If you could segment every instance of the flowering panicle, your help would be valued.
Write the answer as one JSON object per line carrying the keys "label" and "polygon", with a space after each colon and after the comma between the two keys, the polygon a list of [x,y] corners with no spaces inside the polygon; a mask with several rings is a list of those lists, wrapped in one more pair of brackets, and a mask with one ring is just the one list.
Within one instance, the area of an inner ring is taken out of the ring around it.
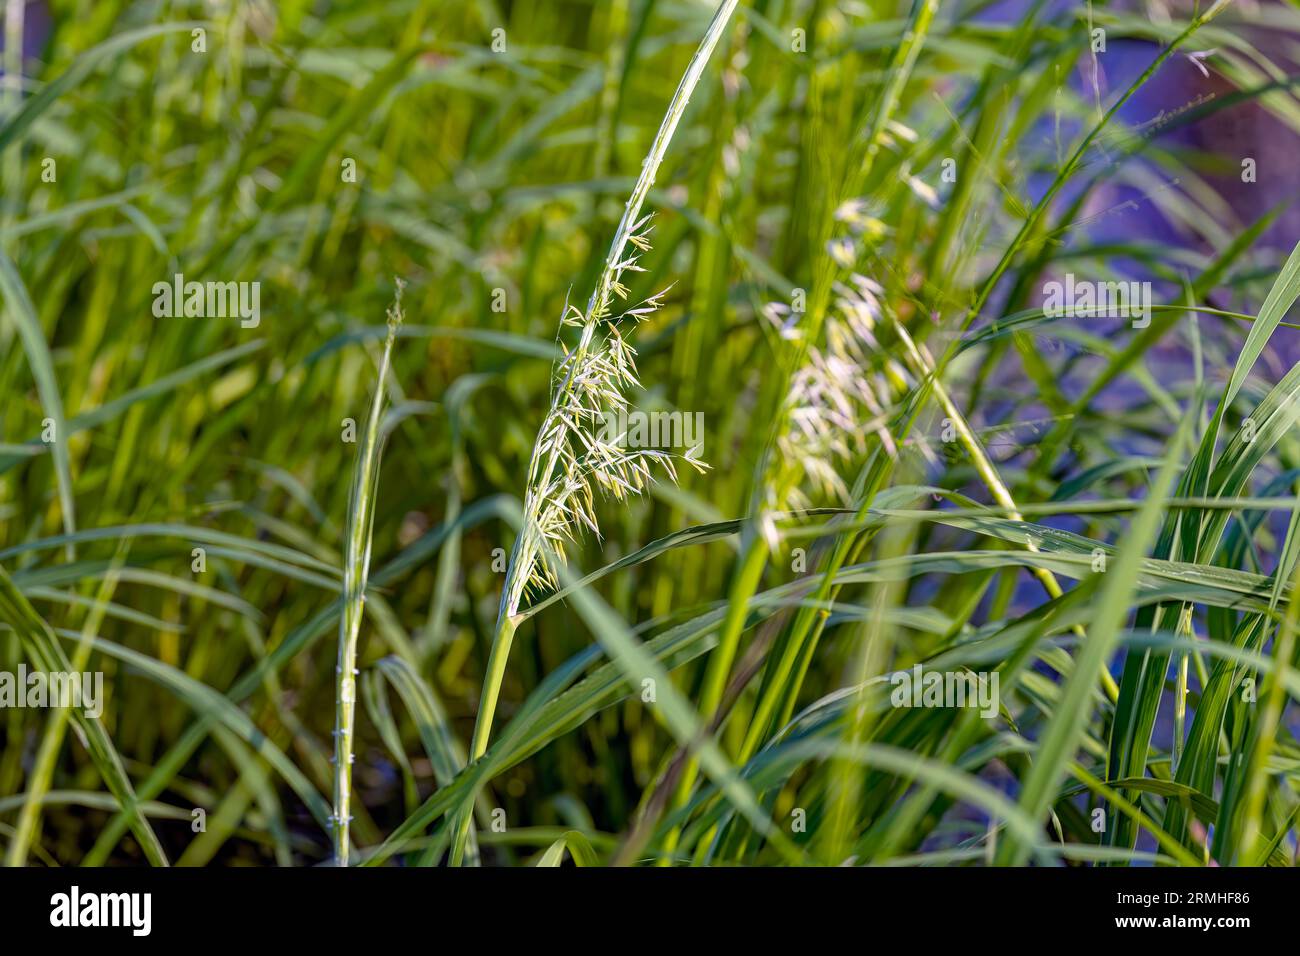
{"label": "flowering panicle", "polygon": [[698,447],[679,456],[656,448],[628,448],[623,434],[614,434],[605,426],[628,407],[627,390],[639,386],[634,350],[619,327],[624,321],[638,323],[662,307],[666,289],[615,315],[612,305],[630,294],[622,281],[624,273],[646,271],[637,264],[641,254],[650,250],[648,215],[633,226],[626,242],[638,251],[612,263],[585,312],[567,304],[561,323],[583,329],[577,346],[565,352],[554,370],[552,404],[539,432],[530,465],[522,541],[513,560],[524,562],[514,577],[513,593],[504,596],[509,614],[514,615],[525,592],[550,589],[558,584],[552,559],[566,560],[566,548],[583,529],[600,536],[594,505],[598,492],[619,500],[639,494],[654,478],[652,470],[656,466],[677,482],[676,457],[702,472],[709,467],[697,458]]}
{"label": "flowering panicle", "polygon": [[[882,288],[873,280],[853,273],[847,282],[836,282],[835,314],[828,315],[823,325],[823,343],[808,346],[806,362],[794,375],[787,400],[788,428],[778,439],[780,458],[787,473],[784,483],[790,507],[809,507],[814,503],[801,485],[806,481],[821,499],[851,505],[851,494],[835,465],[864,453],[868,434],[877,433],[892,455],[896,447],[885,425],[890,389],[877,373],[867,371],[872,367],[871,352],[880,353],[874,330],[880,317]],[[774,303],[765,310],[769,319],[789,336],[788,307]]]}

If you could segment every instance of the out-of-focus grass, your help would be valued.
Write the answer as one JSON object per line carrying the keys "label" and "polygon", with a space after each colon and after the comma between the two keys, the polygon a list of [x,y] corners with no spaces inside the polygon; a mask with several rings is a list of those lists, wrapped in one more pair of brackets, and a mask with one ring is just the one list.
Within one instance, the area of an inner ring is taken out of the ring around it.
{"label": "out-of-focus grass", "polygon": [[[1293,5],[1168,5],[1166,20],[1123,5],[742,2],[703,72],[644,204],[656,214],[653,246],[624,277],[629,304],[672,288],[637,333],[635,408],[703,413],[705,474],[686,469],[639,497],[592,501],[602,535],[580,535],[554,589],[531,589],[510,622],[485,750],[471,744],[537,434],[553,401],[553,366],[580,334],[559,319],[602,281],[610,240],[715,5],[665,1],[168,4],[52,2],[52,35],[0,106],[0,464],[1,668],[73,666],[105,672],[108,707],[98,722],[20,707],[0,710],[0,837],[9,863],[315,864],[334,857],[331,823],[341,616],[358,614],[349,822],[353,863],[448,861],[463,820],[467,863],[1289,863],[1296,854],[1295,533],[1299,372],[1292,337],[1300,275],[1292,173],[1264,159],[1300,133]],[[1043,284],[1068,272],[1093,281],[1152,280],[1151,325],[1043,313]],[[999,676],[997,717],[966,708],[891,706],[889,675],[916,665]],[[154,317],[153,286],[179,273],[191,281],[260,282],[261,320]],[[364,603],[346,582],[364,581],[366,516],[348,504],[367,437],[383,441]],[[407,283],[389,371],[383,315],[397,276]],[[1230,120],[1243,132],[1231,141],[1205,133]]]}

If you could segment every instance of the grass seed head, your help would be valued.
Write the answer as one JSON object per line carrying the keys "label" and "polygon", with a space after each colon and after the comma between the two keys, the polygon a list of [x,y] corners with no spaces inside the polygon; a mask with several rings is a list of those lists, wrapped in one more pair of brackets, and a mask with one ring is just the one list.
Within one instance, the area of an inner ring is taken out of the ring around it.
{"label": "grass seed head", "polygon": [[[676,483],[676,461],[683,461],[700,473],[708,470],[697,446],[678,456],[657,448],[628,447],[626,434],[605,435],[605,422],[629,407],[628,391],[640,387],[634,350],[620,326],[626,322],[639,323],[662,308],[667,288],[616,314],[611,313],[609,292],[625,301],[630,293],[621,280],[625,272],[644,272],[635,255],[615,260],[606,283],[599,285],[587,314],[567,304],[561,323],[583,329],[577,348],[565,349],[553,375],[553,396],[531,464],[518,559],[523,563],[506,598],[509,613],[514,614],[525,594],[540,594],[557,586],[556,564],[566,560],[567,549],[583,532],[602,537],[595,509],[598,494],[622,501],[641,494],[659,471]],[[635,225],[626,241],[642,252],[649,252],[650,214]]]}

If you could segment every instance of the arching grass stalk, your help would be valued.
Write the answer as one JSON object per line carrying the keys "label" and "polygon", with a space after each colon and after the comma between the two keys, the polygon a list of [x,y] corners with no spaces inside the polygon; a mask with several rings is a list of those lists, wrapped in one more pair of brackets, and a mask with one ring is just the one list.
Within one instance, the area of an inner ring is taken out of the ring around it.
{"label": "arching grass stalk", "polygon": [[[1010,492],[964,416],[939,379],[933,358],[913,341],[903,324],[895,319],[893,323],[894,329],[919,380],[929,385],[975,467],[976,472],[997,503],[1005,509],[1012,520],[1023,522],[1023,518]],[[1063,591],[1055,576],[1049,569],[1037,568],[1033,572],[1051,599],[1061,598]],[[1118,699],[1119,689],[1111,675],[1103,670],[1100,676],[1103,688],[1112,702]],[[1035,553],[1039,550],[1034,541],[1026,539],[1026,547]],[[1082,627],[1075,627],[1075,631],[1081,639],[1086,636]]]}
{"label": "arching grass stalk", "polygon": [[364,607],[369,566],[380,455],[380,425],[385,395],[384,389],[396,335],[402,321],[401,299],[404,283],[399,278],[393,303],[388,312],[388,330],[365,431],[353,475],[344,568],[344,608],[341,616],[336,674],[336,708],[334,761],[334,805],[333,816],[334,858],[336,866],[348,866],[349,834],[356,691],[356,649]]}
{"label": "arching grass stalk", "polygon": [[[548,551],[563,559],[565,542],[582,526],[599,533],[592,508],[594,488],[620,497],[640,492],[650,477],[649,464],[658,463],[675,479],[671,456],[659,450],[627,450],[620,441],[605,443],[595,433],[604,411],[625,407],[623,388],[637,384],[631,349],[624,342],[615,323],[619,317],[638,321],[661,305],[657,295],[618,316],[610,316],[614,295],[623,300],[628,293],[621,280],[624,271],[641,271],[635,262],[649,247],[647,222],[640,211],[692,94],[737,4],[737,0],[722,0],[682,78],[652,144],[625,209],[585,313],[570,305],[561,322],[582,328],[578,344],[557,367],[551,405],[534,444],[530,462],[523,523],[508,565],[470,750],[471,762],[485,753],[523,594],[531,587],[548,587],[556,581]],[[470,820],[468,806],[457,820],[451,862],[460,863]],[[693,458],[693,449],[682,458],[696,468],[705,467]],[[628,256],[629,244],[637,250]]]}

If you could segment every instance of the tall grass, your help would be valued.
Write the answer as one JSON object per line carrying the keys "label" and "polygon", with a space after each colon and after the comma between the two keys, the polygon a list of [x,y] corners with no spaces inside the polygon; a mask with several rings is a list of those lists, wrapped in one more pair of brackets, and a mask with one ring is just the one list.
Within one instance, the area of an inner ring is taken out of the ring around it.
{"label": "tall grass", "polygon": [[[668,107],[626,206],[585,312],[569,306],[561,322],[581,329],[579,340],[557,368],[552,403],[535,441],[529,466],[522,527],[508,566],[470,753],[471,760],[485,753],[523,594],[531,585],[543,590],[559,583],[553,564],[563,559],[565,543],[586,529],[599,534],[594,505],[597,491],[619,500],[641,493],[652,478],[651,467],[659,464],[675,479],[674,457],[657,449],[629,448],[625,433],[606,441],[600,434],[606,416],[628,408],[623,390],[639,384],[631,351],[618,327],[621,322],[640,322],[662,307],[662,292],[614,317],[612,303],[629,295],[623,279],[628,271],[644,272],[636,262],[649,251],[650,214],[642,218],[641,210],[691,96],[736,7],[737,0],[724,0],[717,10]],[[701,471],[706,470],[691,449],[681,459]],[[463,826],[452,859],[460,861],[465,831]]]}
{"label": "tall grass", "polygon": [[344,607],[339,624],[334,740],[334,797],[332,821],[334,825],[334,861],[337,866],[348,866],[354,755],[355,709],[357,694],[357,646],[363,619],[371,557],[375,500],[378,490],[381,448],[381,423],[385,402],[385,392],[394,344],[403,319],[401,301],[404,283],[398,278],[393,305],[388,310],[388,328],[369,412],[360,441],[349,502],[343,584]]}
{"label": "tall grass", "polygon": [[[1297,623],[1300,222],[1291,147],[1300,130],[1294,51],[1300,16],[1285,4],[1122,6],[799,0],[579,3],[213,4],[192,24],[151,3],[54,0],[50,43],[21,59],[8,43],[0,110],[0,670],[89,668],[105,674],[106,713],[0,707],[0,838],[7,864],[354,865],[1294,865],[1297,851]],[[154,283],[259,282],[262,319],[154,316]],[[1045,309],[1047,283],[1150,281],[1150,322]],[[702,414],[704,447],[651,447],[604,431],[606,412]],[[951,701],[901,706],[893,690],[917,668],[999,687],[988,713]],[[376,322],[397,273],[407,278],[386,323]]]}

